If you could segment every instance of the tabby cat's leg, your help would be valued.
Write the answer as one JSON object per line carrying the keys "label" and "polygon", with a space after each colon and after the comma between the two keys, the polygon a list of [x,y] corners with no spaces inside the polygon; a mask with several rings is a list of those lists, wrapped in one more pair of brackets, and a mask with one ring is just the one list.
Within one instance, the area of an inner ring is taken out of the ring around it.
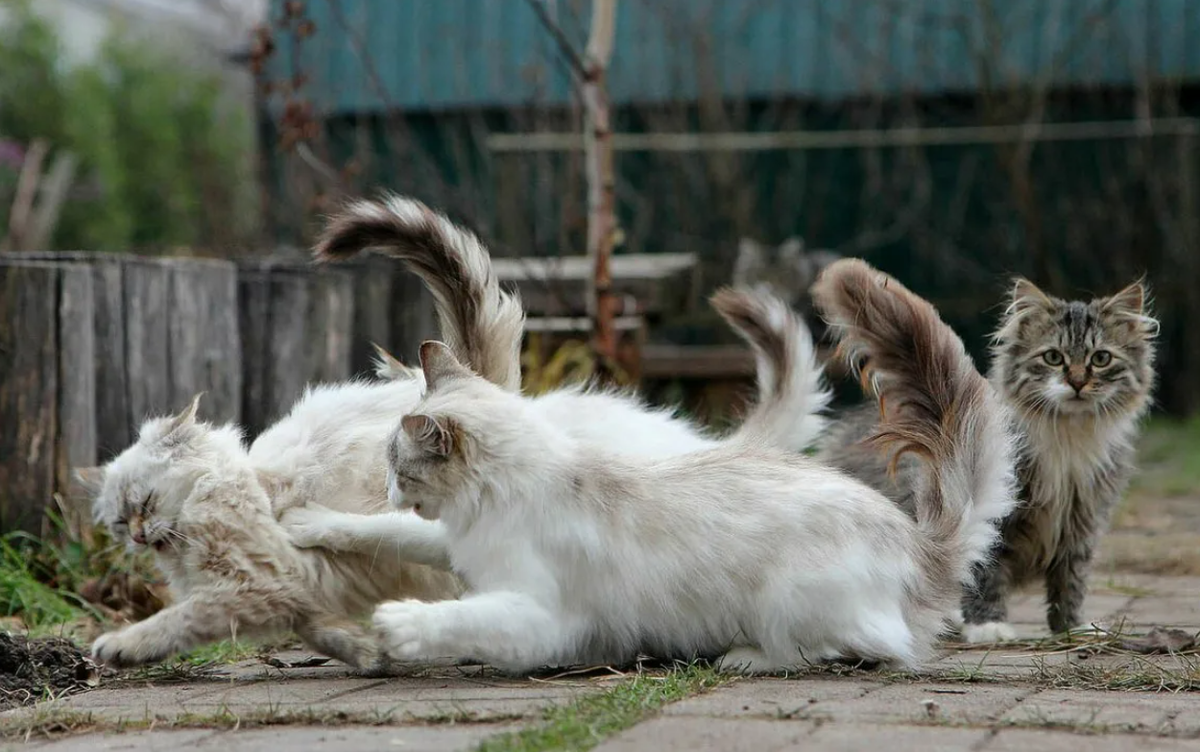
{"label": "tabby cat's leg", "polygon": [[996,555],[990,561],[978,564],[974,567],[974,586],[965,590],[962,605],[963,619],[962,636],[967,643],[988,643],[1008,641],[1016,637],[1015,630],[1007,623],[1006,580],[1002,561]]}

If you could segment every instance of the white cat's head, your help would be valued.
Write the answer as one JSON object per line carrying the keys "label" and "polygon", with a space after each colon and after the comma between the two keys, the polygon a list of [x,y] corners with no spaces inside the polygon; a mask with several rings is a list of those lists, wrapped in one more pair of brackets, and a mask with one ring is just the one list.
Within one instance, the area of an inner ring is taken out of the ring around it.
{"label": "white cat's head", "polygon": [[94,520],[107,528],[115,539],[134,548],[149,547],[161,553],[182,540],[177,525],[182,504],[197,468],[197,444],[208,444],[206,440],[216,429],[196,419],[200,398],[198,394],[188,407],[177,415],[147,420],[141,427],[136,442],[104,466],[77,470],[75,475],[91,497]]}
{"label": "white cat's head", "polygon": [[486,483],[501,480],[494,470],[521,457],[528,426],[526,400],[478,376],[459,362],[446,344],[429,341],[421,345],[420,358],[427,386],[422,400],[400,422],[388,442],[389,497],[400,509],[412,509],[425,519],[439,519],[446,504],[475,506]]}

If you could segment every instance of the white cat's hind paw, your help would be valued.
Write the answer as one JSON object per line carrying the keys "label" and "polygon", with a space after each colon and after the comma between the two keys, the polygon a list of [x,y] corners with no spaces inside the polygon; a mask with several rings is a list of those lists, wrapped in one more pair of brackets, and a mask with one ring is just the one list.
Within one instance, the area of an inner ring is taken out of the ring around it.
{"label": "white cat's hind paw", "polygon": [[1005,622],[988,622],[979,624],[966,623],[961,630],[962,640],[969,644],[988,644],[1009,642],[1017,639],[1017,633],[1011,625]]}
{"label": "white cat's hind paw", "polygon": [[427,653],[428,617],[429,604],[414,600],[385,602],[376,607],[373,617],[373,623],[380,636],[387,657],[395,661],[406,662],[426,660],[431,659]]}

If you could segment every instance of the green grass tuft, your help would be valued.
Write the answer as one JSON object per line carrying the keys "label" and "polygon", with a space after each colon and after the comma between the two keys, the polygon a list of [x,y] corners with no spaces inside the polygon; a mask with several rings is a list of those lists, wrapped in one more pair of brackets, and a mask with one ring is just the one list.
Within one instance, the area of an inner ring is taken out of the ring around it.
{"label": "green grass tuft", "polygon": [[477,747],[478,752],[538,752],[544,750],[586,750],[592,748],[608,737],[633,726],[654,713],[667,704],[710,689],[727,679],[711,667],[694,664],[664,673],[638,672],[616,686],[599,693],[586,695],[572,704],[553,707],[547,710],[541,724],[529,729],[500,735],[487,740]]}
{"label": "green grass tuft", "polygon": [[0,537],[0,616],[19,616],[23,624],[33,633],[60,626],[87,615],[90,611],[81,599],[73,594],[61,591],[43,582],[31,566],[30,548],[37,542],[31,537],[19,532]]}

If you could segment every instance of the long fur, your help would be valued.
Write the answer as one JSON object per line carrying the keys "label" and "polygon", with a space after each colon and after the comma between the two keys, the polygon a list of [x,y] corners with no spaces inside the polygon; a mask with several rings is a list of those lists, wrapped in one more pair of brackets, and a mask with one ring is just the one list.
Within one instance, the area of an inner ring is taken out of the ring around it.
{"label": "long fur", "polygon": [[882,418],[871,442],[892,452],[894,465],[903,454],[913,452],[923,460],[920,484],[915,494],[916,522],[936,545],[938,554],[929,564],[928,575],[948,591],[960,591],[963,584],[972,583],[972,566],[988,558],[998,534],[997,525],[1015,506],[1015,440],[1010,427],[1010,414],[974,366],[960,339],[940,318],[934,308],[893,279],[857,259],[845,259],[828,266],[813,289],[814,300],[839,335],[849,363],[859,364],[862,379],[878,396]]}
{"label": "long fur", "polygon": [[502,290],[491,266],[488,251],[476,236],[418,201],[395,195],[378,200],[356,200],[331,218],[315,246],[314,255],[318,261],[333,261],[352,257],[370,248],[377,248],[401,260],[426,283],[434,298],[442,337],[471,368],[488,380],[514,391],[519,389],[521,378],[519,357],[525,317],[518,298]]}
{"label": "long fur", "polygon": [[830,402],[831,393],[823,384],[821,367],[817,362],[813,339],[803,318],[778,297],[724,287],[713,295],[711,304],[733,329],[751,345],[756,358],[758,401],[738,430],[738,434],[771,446],[804,449],[813,444],[825,429],[826,421],[822,414]]}

